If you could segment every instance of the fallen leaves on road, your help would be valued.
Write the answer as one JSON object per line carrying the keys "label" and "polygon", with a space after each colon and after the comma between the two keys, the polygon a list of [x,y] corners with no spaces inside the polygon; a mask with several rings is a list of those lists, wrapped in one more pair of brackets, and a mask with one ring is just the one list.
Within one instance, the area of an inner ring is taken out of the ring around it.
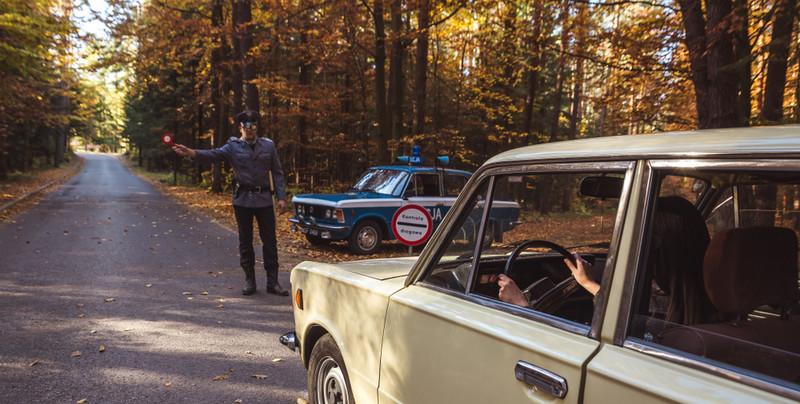
{"label": "fallen leaves on road", "polygon": [[88,399],[86,398],[84,398],[75,402],[78,404],[84,404],[88,402]]}
{"label": "fallen leaves on road", "polygon": [[105,352],[105,345],[101,344],[99,348],[99,352],[101,353]]}
{"label": "fallen leaves on road", "polygon": [[71,353],[71,357],[78,357],[82,356],[82,352],[79,350],[78,350]]}
{"label": "fallen leaves on road", "polygon": [[221,376],[217,376],[212,379],[214,381],[226,380],[229,379],[229,375],[219,375]]}
{"label": "fallen leaves on road", "polygon": [[28,367],[32,367],[35,366],[39,364],[39,362],[40,361],[36,360],[34,361],[28,365],[30,366]]}
{"label": "fallen leaves on road", "polygon": [[107,298],[103,300],[105,301],[103,302],[112,302],[116,301],[116,298]]}
{"label": "fallen leaves on road", "polygon": [[274,363],[282,362],[284,360],[281,358],[276,358],[271,361]]}
{"label": "fallen leaves on road", "polygon": [[267,379],[268,377],[267,375],[255,374],[253,374],[252,377],[258,379]]}

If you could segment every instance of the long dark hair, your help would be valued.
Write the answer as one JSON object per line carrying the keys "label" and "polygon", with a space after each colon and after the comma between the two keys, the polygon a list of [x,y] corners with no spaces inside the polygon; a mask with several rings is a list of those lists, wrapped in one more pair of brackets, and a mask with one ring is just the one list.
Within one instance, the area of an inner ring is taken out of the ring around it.
{"label": "long dark hair", "polygon": [[709,235],[704,220],[692,203],[679,197],[658,198],[653,226],[649,266],[652,270],[653,278],[663,294],[669,297],[665,320],[669,322],[688,325],[716,321],[721,316],[708,297],[703,280],[703,258],[710,241]]}

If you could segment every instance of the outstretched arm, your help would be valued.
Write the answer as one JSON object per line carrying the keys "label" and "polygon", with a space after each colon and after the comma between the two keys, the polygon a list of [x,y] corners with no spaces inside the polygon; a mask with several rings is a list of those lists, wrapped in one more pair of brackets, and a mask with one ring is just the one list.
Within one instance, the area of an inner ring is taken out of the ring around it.
{"label": "outstretched arm", "polygon": [[181,144],[173,144],[172,147],[173,151],[174,151],[181,156],[187,156],[185,157],[195,158],[196,154],[195,150],[192,149],[185,146]]}

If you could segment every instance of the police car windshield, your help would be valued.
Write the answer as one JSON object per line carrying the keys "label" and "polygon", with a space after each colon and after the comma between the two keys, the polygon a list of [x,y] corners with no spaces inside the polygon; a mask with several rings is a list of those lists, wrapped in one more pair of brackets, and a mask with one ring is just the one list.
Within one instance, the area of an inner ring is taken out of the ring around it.
{"label": "police car windshield", "polygon": [[395,196],[400,196],[404,185],[409,177],[409,173],[404,171],[388,169],[372,169],[364,173],[351,190],[357,192],[370,192]]}

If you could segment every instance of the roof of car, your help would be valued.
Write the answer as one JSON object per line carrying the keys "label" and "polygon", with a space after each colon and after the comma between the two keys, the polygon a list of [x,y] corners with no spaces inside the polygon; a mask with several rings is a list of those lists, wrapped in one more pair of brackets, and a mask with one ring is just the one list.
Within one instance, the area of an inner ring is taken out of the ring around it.
{"label": "roof of car", "polygon": [[461,170],[442,168],[444,167],[421,166],[409,165],[388,165],[384,166],[380,166],[370,167],[370,169],[390,169],[407,171],[412,172],[434,172],[438,170],[442,170],[449,173],[455,173],[470,176],[473,174],[469,172]]}
{"label": "roof of car", "polygon": [[798,157],[800,153],[800,125],[785,126],[754,127],[672,132],[656,134],[615,136],[553,142],[527,146],[504,152],[488,160],[484,165],[499,164],[523,161],[582,160],[627,160],[640,158],[715,157],[751,157],[755,155],[787,156]]}

